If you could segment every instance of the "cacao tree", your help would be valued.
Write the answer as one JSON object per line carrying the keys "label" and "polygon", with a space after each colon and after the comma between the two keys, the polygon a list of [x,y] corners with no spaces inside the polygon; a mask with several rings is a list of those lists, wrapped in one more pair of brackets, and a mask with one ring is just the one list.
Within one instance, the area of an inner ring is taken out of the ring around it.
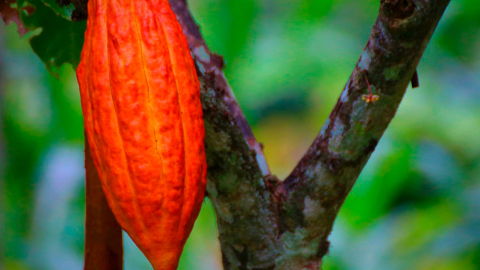
{"label": "cacao tree", "polygon": [[[175,13],[188,43],[200,84],[205,132],[205,147],[207,163],[207,177],[206,194],[213,204],[217,220],[224,269],[320,269],[324,257],[328,254],[330,243],[328,239],[339,211],[365,165],[394,116],[410,82],[417,84],[416,68],[450,0],[381,0],[379,12],[367,43],[344,88],[340,93],[337,102],[312,144],[287,178],[279,179],[271,173],[260,143],[256,139],[223,72],[225,63],[222,57],[211,52],[185,0],[169,0],[171,7]],[[51,73],[57,76],[59,67],[66,62],[76,68],[79,64],[88,14],[86,0],[23,0],[5,1],[2,5],[2,15],[7,14],[27,31],[42,28],[42,32],[30,40],[31,46]],[[88,144],[85,139],[86,204],[85,269],[122,269],[122,231],[106,202]],[[58,43],[66,44],[58,51]],[[70,15],[67,7],[74,7]]]}

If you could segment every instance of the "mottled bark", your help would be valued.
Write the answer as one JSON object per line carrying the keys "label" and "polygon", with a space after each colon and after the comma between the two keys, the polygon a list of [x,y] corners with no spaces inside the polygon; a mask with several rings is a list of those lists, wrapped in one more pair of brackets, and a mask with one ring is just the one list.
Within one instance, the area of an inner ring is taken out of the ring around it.
{"label": "mottled bark", "polygon": [[[205,119],[208,168],[208,179],[207,190],[216,212],[225,269],[318,269],[329,246],[327,239],[340,208],[382,135],[394,116],[417,65],[447,5],[450,0],[382,0],[380,11],[369,40],[337,103],[319,134],[308,151],[287,179],[280,181],[270,174],[262,152],[222,72],[223,62],[221,57],[211,53],[191,15],[184,0],[170,0],[187,37],[202,85],[202,101]],[[381,96],[376,103],[367,103],[361,97],[367,93],[366,76],[374,88],[374,94]],[[81,5],[77,5],[80,13],[86,13]]]}

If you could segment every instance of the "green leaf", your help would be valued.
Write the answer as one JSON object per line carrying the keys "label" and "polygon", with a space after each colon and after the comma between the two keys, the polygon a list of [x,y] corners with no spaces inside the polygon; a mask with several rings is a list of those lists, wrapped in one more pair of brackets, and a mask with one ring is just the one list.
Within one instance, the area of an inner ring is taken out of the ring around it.
{"label": "green leaf", "polygon": [[45,5],[52,9],[57,15],[60,15],[66,19],[69,20],[71,16],[72,10],[74,9],[73,4],[70,4],[70,6],[68,8],[62,7],[58,4],[56,0],[41,0],[43,3]]}
{"label": "green leaf", "polygon": [[17,6],[19,10],[20,16],[26,28],[30,30],[42,29],[40,33],[30,39],[30,44],[33,50],[40,58],[44,63],[48,71],[58,79],[59,69],[64,63],[70,63],[75,70],[79,63],[84,40],[84,34],[86,27],[86,22],[72,22],[64,17],[64,13],[58,11],[62,8],[57,6],[54,11],[51,7],[54,3],[53,0],[44,0],[48,2],[43,2],[39,0],[17,0]]}

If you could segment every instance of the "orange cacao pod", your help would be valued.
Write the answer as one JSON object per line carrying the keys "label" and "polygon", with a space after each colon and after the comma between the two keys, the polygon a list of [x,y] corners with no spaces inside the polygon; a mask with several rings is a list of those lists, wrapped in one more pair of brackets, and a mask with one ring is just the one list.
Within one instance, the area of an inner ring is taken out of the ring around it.
{"label": "orange cacao pod", "polygon": [[183,247],[197,217],[204,197],[206,177],[206,163],[204,145],[204,131],[199,83],[185,36],[167,0],[90,0],[88,4],[89,15],[81,59],[77,72],[86,132],[94,162],[100,177],[107,200],[118,222],[145,255],[155,269],[176,269]]}

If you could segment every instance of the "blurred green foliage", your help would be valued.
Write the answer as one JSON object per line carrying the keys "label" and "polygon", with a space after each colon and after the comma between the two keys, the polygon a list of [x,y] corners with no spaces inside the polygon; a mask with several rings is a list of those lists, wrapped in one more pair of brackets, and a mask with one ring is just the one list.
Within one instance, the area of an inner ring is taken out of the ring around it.
{"label": "blurred green foliage", "polygon": [[[414,90],[409,89],[398,112],[345,203],[330,238],[333,247],[325,261],[325,270],[342,269],[480,269],[480,105],[480,7],[475,0],[452,0],[418,68],[421,86]],[[83,145],[82,118],[76,79],[71,65],[58,66],[65,62],[74,62],[79,47],[70,41],[78,38],[66,35],[73,26],[85,27],[65,20],[72,10],[59,8],[50,0],[43,6],[36,0],[19,1],[36,6],[37,10],[50,14],[48,19],[23,15],[28,27],[36,30],[19,39],[15,25],[0,26],[1,160],[0,197],[0,269],[82,269],[84,204]],[[339,95],[367,40],[378,10],[379,1],[243,0],[190,0],[191,9],[213,51],[225,57],[227,77],[258,139],[265,144],[265,151],[273,172],[282,178],[287,176],[313,140]],[[220,269],[221,261],[213,208],[207,199],[185,250],[179,269]],[[126,236],[125,247],[125,269],[149,269],[149,264]],[[32,37],[44,51],[35,50],[60,77],[60,81],[52,76],[26,41]],[[48,56],[56,51],[65,52],[51,62]]]}

